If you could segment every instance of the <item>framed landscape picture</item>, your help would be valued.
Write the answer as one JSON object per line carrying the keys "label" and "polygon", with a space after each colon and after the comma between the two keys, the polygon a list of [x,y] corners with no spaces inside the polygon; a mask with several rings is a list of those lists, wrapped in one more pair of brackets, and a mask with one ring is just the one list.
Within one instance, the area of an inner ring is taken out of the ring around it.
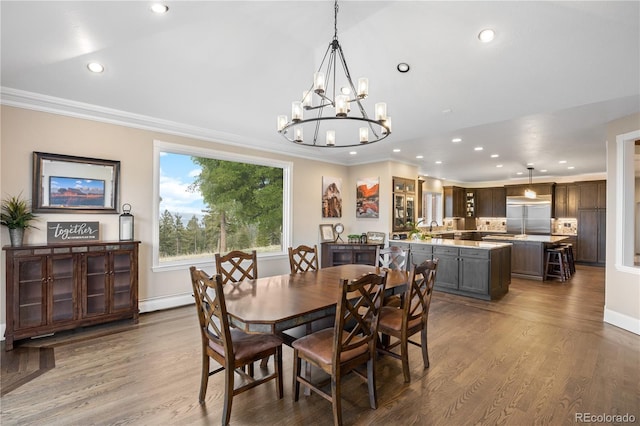
{"label": "framed landscape picture", "polygon": [[356,218],[379,218],[379,177],[373,178],[357,178],[356,199]]}
{"label": "framed landscape picture", "polygon": [[33,188],[32,195],[33,211],[38,212],[54,212],[59,211],[83,213],[117,213],[118,190],[120,162],[116,161],[34,152],[33,161]]}

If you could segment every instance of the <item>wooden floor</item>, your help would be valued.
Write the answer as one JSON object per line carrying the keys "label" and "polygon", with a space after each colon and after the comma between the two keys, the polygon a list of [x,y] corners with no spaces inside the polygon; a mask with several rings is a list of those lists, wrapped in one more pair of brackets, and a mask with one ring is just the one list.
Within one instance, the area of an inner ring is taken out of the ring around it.
{"label": "wooden floor", "polygon": [[[404,385],[399,361],[384,356],[377,364],[378,410],[369,409],[365,384],[356,376],[348,377],[343,388],[343,416],[345,424],[370,425],[517,425],[534,424],[553,425],[574,424],[576,413],[633,415],[640,423],[640,337],[602,322],[604,299],[604,268],[578,266],[577,274],[567,283],[514,279],[509,292],[501,301],[486,302],[435,292],[429,323],[430,368],[423,371],[419,348],[410,347],[412,383]],[[30,341],[3,358],[2,375],[7,378],[10,371],[29,370],[28,364],[43,364],[42,373],[20,378],[0,399],[2,425],[102,425],[123,424],[146,425],[203,425],[220,423],[223,376],[219,374],[211,377],[205,405],[197,404],[200,375],[200,340],[195,309],[190,306],[141,316],[139,325],[124,323]],[[235,397],[230,423],[237,425],[332,425],[331,404],[314,394],[295,403],[291,400],[291,349],[284,348],[285,396],[277,401],[272,382]],[[55,351],[55,366],[43,356],[39,348]],[[17,362],[21,350],[23,361]]]}

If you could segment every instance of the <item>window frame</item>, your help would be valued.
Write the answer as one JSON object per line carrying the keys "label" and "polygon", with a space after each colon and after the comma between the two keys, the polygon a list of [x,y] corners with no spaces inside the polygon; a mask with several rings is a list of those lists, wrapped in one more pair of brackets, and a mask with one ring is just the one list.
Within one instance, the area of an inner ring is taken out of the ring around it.
{"label": "window frame", "polygon": [[152,254],[152,271],[157,272],[183,269],[184,267],[193,265],[200,268],[214,265],[214,259],[204,260],[197,258],[160,263],[159,249],[160,193],[159,189],[160,179],[160,152],[168,152],[176,154],[238,162],[257,165],[283,168],[283,214],[281,251],[264,253],[258,253],[258,258],[288,256],[287,249],[291,245],[292,237],[291,202],[292,196],[291,191],[292,187],[291,180],[293,169],[292,162],[229,152],[216,149],[171,143],[158,140],[153,140],[153,184],[152,229],[153,233],[152,238],[153,247]]}

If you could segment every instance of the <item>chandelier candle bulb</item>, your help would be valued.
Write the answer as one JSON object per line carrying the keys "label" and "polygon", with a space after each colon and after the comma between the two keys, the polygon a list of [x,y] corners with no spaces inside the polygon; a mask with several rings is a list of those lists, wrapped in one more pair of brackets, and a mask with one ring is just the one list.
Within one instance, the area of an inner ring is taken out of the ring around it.
{"label": "chandelier candle bulb", "polygon": [[329,146],[335,146],[335,131],[333,130],[328,130],[326,133],[326,145]]}
{"label": "chandelier candle bulb", "polygon": [[358,81],[358,85],[357,96],[360,98],[364,98],[368,96],[368,79],[366,78],[360,78]]}
{"label": "chandelier candle bulb", "polygon": [[303,128],[301,127],[296,127],[294,133],[294,142],[298,143],[302,143],[303,141]]}
{"label": "chandelier candle bulb", "polygon": [[292,101],[292,121],[296,122],[302,120],[303,116],[303,110],[302,103],[298,101],[294,101],[293,103]]}
{"label": "chandelier candle bulb", "polygon": [[336,116],[339,117],[346,117],[348,112],[349,103],[348,100],[348,96],[344,95],[338,95],[340,96],[336,96],[335,106],[336,112]]}
{"label": "chandelier candle bulb", "polygon": [[302,106],[305,107],[311,107],[312,105],[312,92],[310,91],[304,91],[303,93]]}
{"label": "chandelier candle bulb", "polygon": [[359,137],[360,143],[367,143],[369,139],[369,135],[368,128],[364,127],[360,127],[362,128],[359,128]]}
{"label": "chandelier candle bulb", "polygon": [[286,115],[281,115],[277,117],[277,129],[279,132],[283,130],[286,125],[288,120]]}
{"label": "chandelier candle bulb", "polygon": [[314,75],[314,91],[317,93],[324,93],[325,89],[325,80],[324,73],[320,72],[315,72]]}
{"label": "chandelier candle bulb", "polygon": [[389,115],[383,122],[388,128],[382,127],[382,133],[385,134],[392,132],[392,129],[391,118]]}
{"label": "chandelier candle bulb", "polygon": [[386,103],[382,102],[375,104],[375,119],[378,121],[383,121],[387,119],[387,107]]}

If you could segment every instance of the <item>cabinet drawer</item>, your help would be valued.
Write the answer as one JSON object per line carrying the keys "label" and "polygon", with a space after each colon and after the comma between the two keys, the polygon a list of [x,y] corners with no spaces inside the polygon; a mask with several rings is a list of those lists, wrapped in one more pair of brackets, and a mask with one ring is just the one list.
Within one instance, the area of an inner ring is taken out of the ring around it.
{"label": "cabinet drawer", "polygon": [[433,251],[433,247],[428,245],[418,244],[412,244],[411,247],[411,252],[416,253],[422,254],[426,254],[430,255]]}
{"label": "cabinet drawer", "polygon": [[458,248],[450,247],[445,247],[437,246],[433,248],[433,254],[435,255],[439,254],[446,255],[452,255],[456,256],[460,253]]}
{"label": "cabinet drawer", "polygon": [[488,259],[490,256],[489,250],[478,249],[462,248],[460,250],[460,256],[462,257],[466,257],[484,259]]}

